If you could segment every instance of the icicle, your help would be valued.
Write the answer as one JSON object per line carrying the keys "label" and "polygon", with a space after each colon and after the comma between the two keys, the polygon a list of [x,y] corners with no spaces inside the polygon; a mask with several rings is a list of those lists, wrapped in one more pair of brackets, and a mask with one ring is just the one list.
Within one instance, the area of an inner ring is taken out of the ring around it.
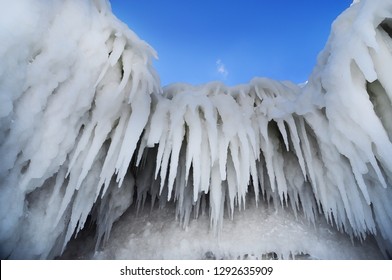
{"label": "icicle", "polygon": [[[133,202],[135,192],[138,212],[149,197],[153,208],[157,199],[161,208],[170,200],[176,202],[176,216],[186,228],[193,212],[197,215],[209,207],[211,226],[217,234],[222,225],[225,204],[230,218],[234,218],[235,208],[245,208],[251,184],[257,205],[264,204],[278,212],[290,206],[296,218],[302,216],[315,225],[320,216],[337,229],[361,240],[369,234],[376,235],[382,249],[392,250],[392,191],[392,125],[391,121],[392,99],[392,45],[391,34],[392,2],[363,0],[354,4],[335,21],[330,39],[306,85],[297,86],[289,82],[279,82],[257,77],[247,85],[229,87],[217,82],[196,86],[177,84],[161,89],[151,61],[157,53],[111,14],[107,1],[57,1],[48,6],[39,2],[34,4],[39,11],[46,11],[47,17],[27,17],[26,21],[13,24],[15,32],[11,38],[2,35],[0,83],[4,88],[0,93],[0,194],[2,209],[0,213],[0,246],[5,248],[3,257],[18,258],[47,258],[60,254],[72,236],[82,230],[89,215],[97,222],[97,247],[108,238],[112,225]],[[15,39],[21,46],[19,51],[14,51]],[[25,0],[26,4],[33,5],[33,1]]]}

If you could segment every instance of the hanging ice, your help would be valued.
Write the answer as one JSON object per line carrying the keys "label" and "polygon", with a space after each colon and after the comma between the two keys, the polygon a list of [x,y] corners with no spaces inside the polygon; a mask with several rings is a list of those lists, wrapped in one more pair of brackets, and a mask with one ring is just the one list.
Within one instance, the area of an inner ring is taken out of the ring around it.
{"label": "hanging ice", "polygon": [[257,203],[277,208],[289,207],[312,223],[321,214],[330,224],[353,237],[362,239],[369,235],[375,236],[382,250],[392,252],[392,83],[392,1],[357,1],[333,23],[330,39],[305,87],[256,77],[247,85],[228,87],[218,82],[199,86],[175,84],[161,90],[158,78],[150,64],[155,52],[113,16],[107,1],[52,1],[50,5],[43,1],[20,0],[17,4],[7,4],[0,14],[0,153],[0,246],[2,258],[52,258],[60,254],[72,236],[83,228],[89,216],[97,225],[97,244],[108,238],[112,225],[136,199],[139,208],[148,197],[163,206],[167,200],[176,201],[178,218],[186,225],[193,211],[196,215],[202,205],[208,205],[212,227],[218,231],[224,221],[225,203],[232,218],[235,207],[246,208],[246,197],[252,192]]}
{"label": "hanging ice", "polygon": [[156,55],[152,49],[112,15],[106,1],[52,1],[50,5],[45,1],[20,1],[3,7],[1,16],[0,79],[1,108],[0,147],[1,160],[0,167],[0,198],[1,202],[0,227],[1,257],[49,258],[59,254],[74,232],[82,229],[88,216],[93,211],[101,221],[99,236],[103,235],[114,220],[120,216],[132,202],[134,179],[130,173],[126,174],[139,138],[147,122],[150,112],[151,92],[160,92],[159,80],[151,66],[151,58]]}

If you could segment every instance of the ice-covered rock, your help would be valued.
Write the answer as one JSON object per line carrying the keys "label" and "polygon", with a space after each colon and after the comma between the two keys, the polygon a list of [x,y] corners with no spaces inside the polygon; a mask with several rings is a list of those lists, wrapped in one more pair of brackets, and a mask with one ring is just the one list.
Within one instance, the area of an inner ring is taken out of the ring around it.
{"label": "ice-covered rock", "polygon": [[[217,82],[198,86],[183,84],[172,84],[162,90],[152,64],[155,52],[114,16],[107,1],[43,1],[21,0],[7,5],[0,12],[0,211],[0,246],[2,258],[52,258],[62,253],[69,240],[81,230],[88,220],[96,224],[97,248],[108,240],[112,225],[133,203],[141,210],[147,199],[163,208],[168,200],[176,206],[174,215],[185,228],[189,225],[191,214],[195,217],[207,210],[211,227],[218,236],[227,217],[236,219],[235,209],[247,209],[250,193],[259,209],[290,209],[292,219],[305,220],[311,225],[320,226],[319,218],[324,217],[323,228],[327,224],[359,241],[370,235],[376,239],[382,252],[392,252],[392,78],[392,0],[355,1],[333,24],[331,35],[306,86],[256,77],[249,84],[229,87]],[[275,248],[277,254],[290,255],[286,248]]]}
{"label": "ice-covered rock", "polygon": [[[96,213],[107,212],[97,218],[104,229],[121,214],[117,209],[125,210],[131,203],[134,180],[131,174],[126,175],[133,153],[150,114],[151,93],[160,91],[159,79],[151,65],[155,52],[113,15],[106,1],[46,1],[22,1],[8,3],[1,9],[0,32],[1,43],[0,88],[1,109],[0,128],[0,206],[0,240],[2,257],[17,258],[49,258],[60,253],[74,232],[82,228],[89,214],[96,207]],[[125,185],[126,189],[119,191],[114,190]]]}

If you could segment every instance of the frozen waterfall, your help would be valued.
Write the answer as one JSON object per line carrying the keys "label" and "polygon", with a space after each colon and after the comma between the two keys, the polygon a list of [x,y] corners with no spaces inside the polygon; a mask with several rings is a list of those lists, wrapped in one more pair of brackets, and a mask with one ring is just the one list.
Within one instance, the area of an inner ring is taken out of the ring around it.
{"label": "frozen waterfall", "polygon": [[262,209],[288,209],[296,217],[318,226],[318,218],[356,240],[364,240],[368,236],[374,236],[385,257],[392,252],[392,0],[357,0],[333,23],[330,37],[307,84],[303,86],[256,77],[249,84],[230,87],[218,82],[203,85],[173,84],[162,89],[157,74],[152,67],[155,51],[112,14],[109,3],[104,0],[76,1],[43,1],[21,0],[8,3],[0,12],[0,238],[0,258],[46,259],[59,256],[73,237],[83,229],[87,220],[96,224],[96,248],[108,241],[113,223],[132,205],[141,210],[146,203],[151,207],[174,203],[176,209],[173,214],[185,228],[192,217],[198,217],[200,212],[207,212],[211,228],[218,236],[227,218],[236,219],[235,209],[246,209],[251,200]]}

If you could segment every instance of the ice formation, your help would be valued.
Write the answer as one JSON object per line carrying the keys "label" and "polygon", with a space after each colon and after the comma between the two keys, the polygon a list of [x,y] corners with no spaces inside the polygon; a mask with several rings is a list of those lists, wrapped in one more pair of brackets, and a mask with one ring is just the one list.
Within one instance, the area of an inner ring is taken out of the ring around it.
{"label": "ice formation", "polygon": [[97,247],[108,238],[113,224],[134,201],[140,210],[147,198],[163,207],[168,200],[176,202],[176,218],[186,227],[191,216],[208,209],[211,227],[219,234],[225,215],[233,218],[234,208],[244,209],[250,192],[258,204],[276,209],[287,208],[314,224],[320,215],[337,229],[359,240],[374,235],[383,253],[392,252],[392,80],[392,0],[355,1],[334,23],[328,43],[319,56],[318,63],[305,86],[259,78],[253,79],[249,84],[229,87],[217,82],[199,86],[174,84],[162,89],[151,62],[156,53],[112,14],[109,3],[104,0],[78,1],[43,1],[22,0],[7,4],[0,12],[0,178],[0,258],[52,258],[62,253],[70,239],[82,229],[89,217],[97,224]]}
{"label": "ice formation", "polygon": [[[155,208],[150,211],[137,211],[137,207],[130,207],[113,226],[110,237],[104,247],[96,251],[93,231],[84,229],[78,238],[70,241],[61,259],[155,259],[197,259],[293,259],[344,259],[367,259],[376,260],[384,258],[373,238],[368,238],[362,242],[356,240],[352,241],[346,234],[339,232],[328,224],[325,219],[318,219],[314,224],[310,224],[303,215],[295,215],[289,207],[283,208],[273,208],[264,203],[259,203],[257,207],[253,197],[249,194],[245,211],[235,208],[233,220],[226,219],[222,225],[218,237],[211,232],[210,221],[207,213],[200,213],[198,218],[190,220],[185,230],[180,225],[180,221],[173,221],[176,211],[175,202],[168,202],[163,209]],[[150,201],[146,201],[146,208],[150,210]]]}

